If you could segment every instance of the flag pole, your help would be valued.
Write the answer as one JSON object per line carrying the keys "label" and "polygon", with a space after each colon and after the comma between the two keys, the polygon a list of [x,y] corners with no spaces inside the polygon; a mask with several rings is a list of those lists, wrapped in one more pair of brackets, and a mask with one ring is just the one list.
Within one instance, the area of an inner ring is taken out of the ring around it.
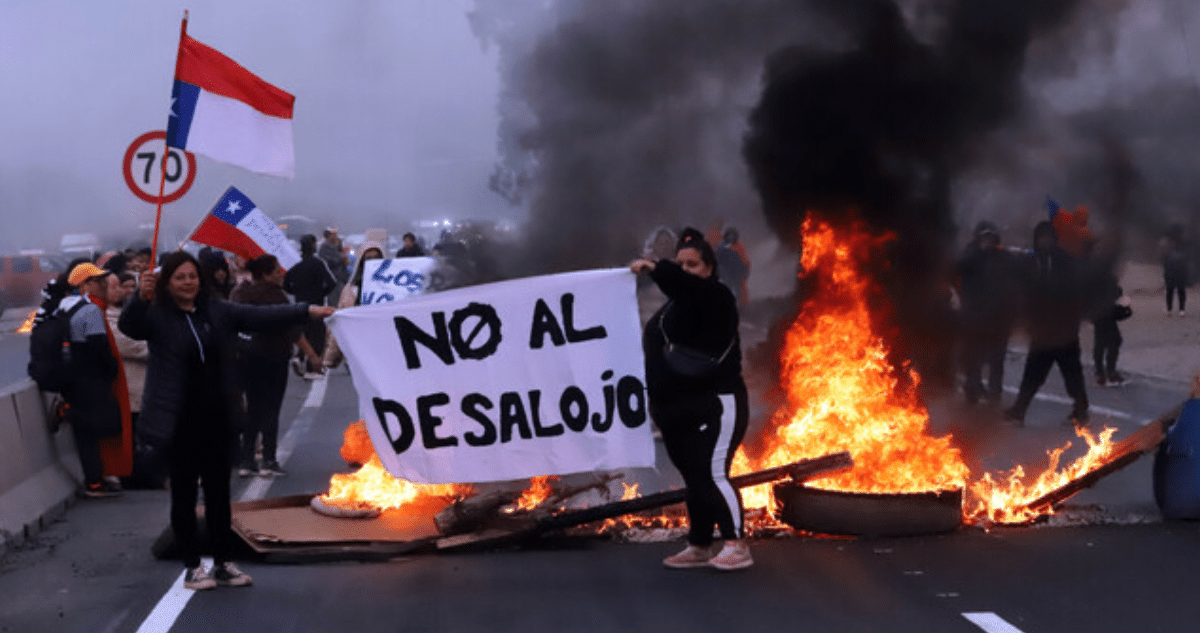
{"label": "flag pole", "polygon": [[[165,175],[167,168],[170,149],[166,139],[164,139],[164,152],[160,172],[160,185],[157,203],[156,215],[152,246],[151,269],[157,266],[157,254],[162,211],[165,188]],[[186,37],[186,31],[189,13],[185,8],[181,24],[179,46],[177,50],[177,55],[175,72],[173,78],[173,82],[178,75],[180,56],[182,46]]]}

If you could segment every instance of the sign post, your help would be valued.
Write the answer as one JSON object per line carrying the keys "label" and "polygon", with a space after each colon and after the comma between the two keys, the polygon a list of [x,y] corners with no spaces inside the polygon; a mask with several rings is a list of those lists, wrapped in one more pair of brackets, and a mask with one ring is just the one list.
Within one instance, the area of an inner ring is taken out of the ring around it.
{"label": "sign post", "polygon": [[[136,138],[128,147],[124,155],[122,166],[125,182],[133,194],[143,201],[153,204],[168,204],[179,199],[188,192],[194,182],[196,174],[196,160],[194,154],[172,147],[164,160],[162,154],[166,132],[159,130],[145,133]],[[159,188],[160,179],[166,183],[160,197]]]}

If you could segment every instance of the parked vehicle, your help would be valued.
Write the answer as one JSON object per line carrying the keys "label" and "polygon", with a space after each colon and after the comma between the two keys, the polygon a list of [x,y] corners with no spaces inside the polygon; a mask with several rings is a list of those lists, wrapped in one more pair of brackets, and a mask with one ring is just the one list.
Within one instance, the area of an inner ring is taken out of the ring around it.
{"label": "parked vehicle", "polygon": [[93,260],[102,250],[99,238],[94,233],[77,233],[75,234],[65,234],[61,237],[60,244],[60,250],[64,256],[70,259],[81,257],[86,257]]}
{"label": "parked vehicle", "polygon": [[0,256],[0,317],[7,308],[16,307],[37,306],[40,302],[40,292],[47,283],[61,273],[65,267],[67,261],[59,256],[33,252],[20,253],[22,254]]}

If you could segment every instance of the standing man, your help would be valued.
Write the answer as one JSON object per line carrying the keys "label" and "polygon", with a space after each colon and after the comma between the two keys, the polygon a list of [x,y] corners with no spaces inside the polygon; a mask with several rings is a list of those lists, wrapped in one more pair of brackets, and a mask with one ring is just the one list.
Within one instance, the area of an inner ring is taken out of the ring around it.
{"label": "standing man", "polygon": [[[991,221],[981,221],[976,227],[972,239],[957,262],[956,269],[959,295],[961,299],[960,321],[962,370],[964,374],[964,392],[966,403],[973,407],[982,398],[986,405],[999,408],[1001,399],[1005,357],[1016,310],[1016,261],[1013,255],[1002,247],[998,229]],[[989,371],[986,391],[982,377],[984,366]]]}
{"label": "standing man", "polygon": [[[317,306],[324,306],[327,297],[337,285],[335,277],[325,261],[316,256],[317,242],[315,235],[305,234],[300,238],[301,254],[302,260],[286,272],[283,288],[299,302]],[[322,320],[312,319],[304,324],[303,337],[311,349],[312,355],[302,350],[297,357],[296,364],[304,363],[306,371],[300,372],[307,376],[320,374],[322,370],[319,360],[324,352],[326,337],[326,327]]]}
{"label": "standing man", "polygon": [[1035,394],[1044,383],[1053,364],[1058,365],[1067,392],[1074,402],[1069,421],[1078,428],[1087,424],[1089,406],[1082,371],[1079,329],[1085,305],[1084,283],[1076,261],[1059,247],[1053,225],[1048,221],[1042,221],[1034,229],[1034,251],[1023,264],[1020,282],[1024,298],[1025,314],[1030,343],[1018,396],[1005,416],[1011,421],[1023,426],[1025,413]]}
{"label": "standing man", "polygon": [[330,292],[324,305],[335,305],[340,297],[341,289],[349,278],[348,259],[337,229],[332,227],[325,230],[323,234],[323,239],[318,249],[317,256],[326,263],[336,282],[335,288]]}
{"label": "standing man", "polygon": [[128,409],[120,406],[113,386],[125,387],[119,359],[113,352],[104,312],[108,294],[110,272],[89,263],[82,263],[72,268],[67,280],[70,285],[79,289],[79,294],[67,296],[59,303],[58,311],[67,312],[82,302],[70,317],[70,382],[62,393],[69,406],[67,419],[73,431],[84,477],[84,497],[99,498],[120,494],[120,487],[105,479],[100,445],[102,440],[122,436],[123,430],[129,429]]}
{"label": "standing man", "polygon": [[396,252],[396,258],[415,257],[421,257],[426,255],[424,251],[418,243],[417,245],[416,237],[412,232],[406,232],[402,238],[402,247]]}

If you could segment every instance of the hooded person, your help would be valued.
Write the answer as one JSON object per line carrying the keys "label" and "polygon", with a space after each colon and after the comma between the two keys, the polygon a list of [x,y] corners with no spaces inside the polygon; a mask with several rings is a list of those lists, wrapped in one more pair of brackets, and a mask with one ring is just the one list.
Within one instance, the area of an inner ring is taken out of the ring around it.
{"label": "hooded person", "polygon": [[1034,229],[1034,250],[1025,259],[1020,268],[1019,284],[1023,302],[1024,321],[1030,341],[1019,392],[1013,406],[1006,411],[1006,418],[1022,426],[1025,414],[1034,396],[1045,381],[1052,366],[1057,364],[1062,375],[1066,391],[1073,401],[1073,408],[1069,419],[1077,428],[1087,423],[1089,406],[1082,370],[1079,330],[1086,306],[1087,297],[1084,276],[1077,260],[1059,246],[1054,226],[1050,221],[1042,221]]}
{"label": "hooded person", "polygon": [[[978,223],[971,240],[956,263],[956,281],[961,304],[959,313],[961,366],[964,377],[964,395],[968,405],[975,405],[982,397],[989,406],[999,406],[1003,385],[1004,361],[1017,307],[1016,286],[1017,270],[1015,257],[1002,246],[998,229],[994,223],[985,220]],[[985,366],[988,371],[988,382],[985,390],[982,380]]]}

